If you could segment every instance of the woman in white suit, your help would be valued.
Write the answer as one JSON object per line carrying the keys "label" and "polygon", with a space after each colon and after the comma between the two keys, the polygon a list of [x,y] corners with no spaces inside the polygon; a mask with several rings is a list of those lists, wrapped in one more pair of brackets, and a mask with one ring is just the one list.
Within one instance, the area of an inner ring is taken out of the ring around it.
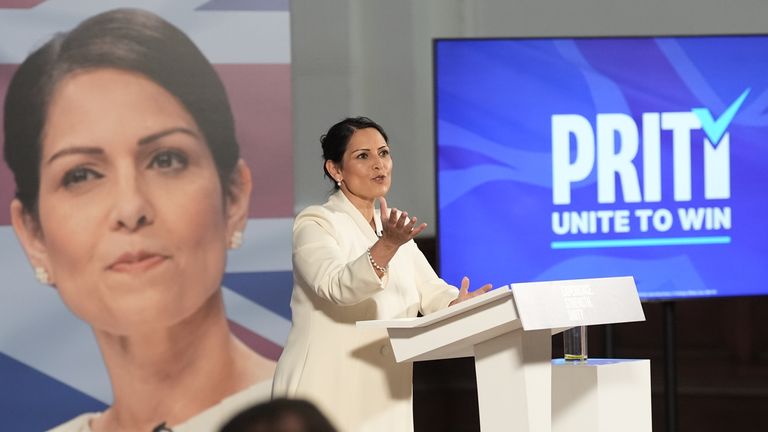
{"label": "woman in white suit", "polygon": [[[332,180],[336,190],[323,206],[309,206],[297,216],[293,228],[293,255],[294,285],[291,304],[293,316],[293,324],[284,352],[279,360],[273,386],[273,395],[308,399],[319,406],[342,431],[413,431],[411,400],[412,365],[395,362],[384,330],[359,330],[355,321],[407,317],[430,313],[489,290],[490,284],[469,294],[469,279],[463,278],[461,290],[449,285],[437,276],[412,239],[427,226],[404,211],[388,210],[385,198],[391,184],[392,160],[386,134],[380,126],[366,117],[347,118],[334,125],[321,139],[325,162],[325,174]],[[378,199],[381,205],[377,213],[374,204]]]}

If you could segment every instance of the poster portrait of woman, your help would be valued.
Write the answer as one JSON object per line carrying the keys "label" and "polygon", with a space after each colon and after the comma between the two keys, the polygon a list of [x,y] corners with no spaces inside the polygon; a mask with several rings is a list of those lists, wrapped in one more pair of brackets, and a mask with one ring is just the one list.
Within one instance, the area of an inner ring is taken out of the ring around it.
{"label": "poster portrait of woman", "polygon": [[[34,28],[54,16],[50,30],[25,43],[25,54],[8,53],[0,72],[3,101],[3,167],[0,200],[7,210],[0,219],[3,285],[0,376],[18,390],[0,422],[14,430],[48,429],[61,424],[59,431],[149,430],[163,422],[175,431],[213,429],[245,406],[268,398],[272,374],[289,323],[277,297],[289,289],[289,242],[292,205],[290,132],[289,53],[267,39],[244,41],[235,49],[232,31],[263,19],[258,10],[236,10],[223,1],[197,5],[192,11],[184,2],[168,1],[154,6],[156,10],[114,8],[95,10],[85,2],[76,19],[51,5],[36,5],[20,15],[34,21]],[[287,20],[278,20],[273,34],[287,38]],[[284,225],[287,241],[276,235]]]}

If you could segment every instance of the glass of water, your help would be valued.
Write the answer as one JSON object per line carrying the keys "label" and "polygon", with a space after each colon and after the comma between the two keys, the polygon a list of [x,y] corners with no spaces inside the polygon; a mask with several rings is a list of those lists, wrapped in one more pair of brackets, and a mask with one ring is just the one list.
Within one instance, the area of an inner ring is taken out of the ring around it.
{"label": "glass of water", "polygon": [[564,342],[564,357],[566,361],[585,361],[588,359],[587,346],[587,326],[577,326],[563,332]]}

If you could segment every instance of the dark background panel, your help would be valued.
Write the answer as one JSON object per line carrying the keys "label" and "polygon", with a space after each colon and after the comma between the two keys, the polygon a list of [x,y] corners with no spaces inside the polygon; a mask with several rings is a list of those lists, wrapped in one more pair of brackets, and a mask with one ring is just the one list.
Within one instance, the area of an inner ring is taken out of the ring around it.
{"label": "dark background panel", "polygon": [[[768,297],[739,297],[680,301],[675,303],[678,381],[678,432],[758,431],[768,430],[768,333],[764,320],[768,317]],[[479,431],[479,422],[474,364],[471,358],[416,363],[414,369],[414,404],[415,426],[417,432],[448,431]],[[643,303],[646,322],[611,325],[613,358],[645,358],[651,361],[653,431],[665,432],[664,334],[663,303]],[[606,357],[606,326],[589,327],[589,356],[595,358]],[[435,266],[435,238],[423,238],[416,241],[431,263]],[[562,336],[555,335],[552,342],[553,358],[562,356]]]}

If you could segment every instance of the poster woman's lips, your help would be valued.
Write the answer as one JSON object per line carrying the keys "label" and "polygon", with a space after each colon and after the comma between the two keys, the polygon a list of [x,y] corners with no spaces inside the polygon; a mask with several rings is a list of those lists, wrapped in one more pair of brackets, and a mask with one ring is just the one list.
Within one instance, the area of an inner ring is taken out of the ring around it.
{"label": "poster woman's lips", "polygon": [[155,253],[143,251],[139,251],[137,252],[131,252],[122,254],[113,262],[108,267],[108,269],[113,271],[127,273],[145,271],[150,269],[158,265],[168,259],[167,256]]}

